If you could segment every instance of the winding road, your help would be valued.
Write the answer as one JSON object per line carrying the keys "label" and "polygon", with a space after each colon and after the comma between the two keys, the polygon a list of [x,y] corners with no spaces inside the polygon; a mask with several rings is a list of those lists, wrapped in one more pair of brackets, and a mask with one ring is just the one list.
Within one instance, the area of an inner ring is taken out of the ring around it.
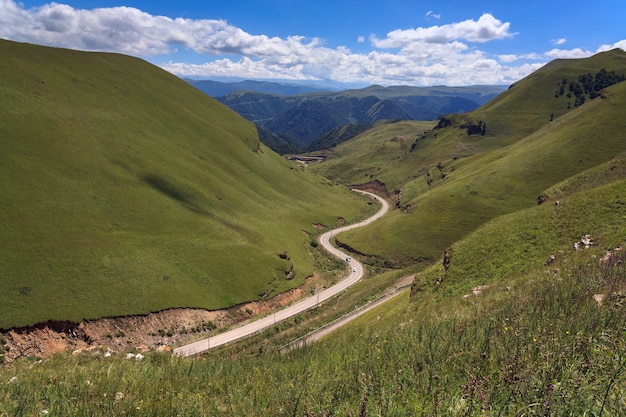
{"label": "winding road", "polygon": [[[213,348],[226,344],[259,332],[293,316],[312,308],[343,291],[361,279],[364,274],[364,266],[352,258],[348,263],[350,268],[350,273],[347,277],[336,284],[319,292],[315,295],[304,299],[284,309],[242,326],[208,338],[176,348],[173,353],[182,356],[189,356],[201,353]],[[348,255],[330,244],[331,238],[339,233],[368,225],[383,216],[388,211],[389,206],[386,200],[372,193],[360,190],[353,190],[373,197],[381,203],[382,207],[375,215],[361,222],[345,226],[326,232],[319,237],[320,244],[331,254],[343,260],[347,259]]]}

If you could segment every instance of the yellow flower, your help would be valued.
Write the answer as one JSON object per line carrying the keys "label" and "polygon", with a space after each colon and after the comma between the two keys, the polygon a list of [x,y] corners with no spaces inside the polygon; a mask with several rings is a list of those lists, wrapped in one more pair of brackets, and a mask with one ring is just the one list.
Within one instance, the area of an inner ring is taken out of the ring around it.
{"label": "yellow flower", "polygon": [[510,329],[506,326],[504,326],[504,330],[505,332],[509,330]]}

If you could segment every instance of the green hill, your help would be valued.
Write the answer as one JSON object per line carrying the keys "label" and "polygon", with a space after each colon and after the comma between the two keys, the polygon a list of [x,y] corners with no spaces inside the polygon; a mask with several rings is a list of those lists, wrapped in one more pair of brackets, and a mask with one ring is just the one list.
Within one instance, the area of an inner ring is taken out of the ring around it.
{"label": "green hill", "polygon": [[[448,246],[491,218],[537,204],[538,198],[545,189],[571,176],[609,160],[625,150],[623,109],[626,104],[626,85],[622,82],[602,90],[601,94],[579,106],[567,105],[567,95],[555,96],[555,89],[566,79],[572,80],[589,73],[595,74],[603,69],[621,74],[626,72],[626,52],[615,50],[581,60],[557,60],[517,83],[506,92],[484,106],[466,115],[447,115],[437,128],[424,135],[414,126],[407,125],[404,130],[391,135],[375,129],[339,146],[333,151],[340,156],[313,167],[315,171],[342,182],[356,184],[377,180],[385,184],[389,192],[395,191],[399,199],[396,211],[381,221],[362,231],[344,234],[340,238],[343,243],[362,253],[379,257],[384,263],[397,265],[438,258]],[[412,139],[404,147],[393,150],[387,145],[394,136]],[[485,134],[468,134],[469,126],[487,125]],[[384,164],[379,162],[383,153],[381,149],[389,151]]]}
{"label": "green hill", "polygon": [[75,320],[145,313],[173,307],[199,307],[215,309],[269,296],[300,284],[316,269],[311,244],[317,223],[334,226],[339,217],[351,221],[364,214],[365,205],[345,188],[305,172],[261,145],[254,125],[182,80],[139,59],[113,54],[87,53],[0,41],[0,236],[0,328],[26,325],[47,320]]}
{"label": "green hill", "polygon": [[[559,184],[549,194],[563,201],[558,205],[538,205],[492,220],[452,245],[447,272],[439,263],[418,274],[411,300],[407,294],[398,296],[313,345],[284,354],[279,353],[280,340],[265,332],[238,353],[215,350],[198,361],[154,352],[140,361],[124,359],[123,354],[106,358],[98,351],[78,355],[64,354],[45,361],[23,360],[0,368],[0,380],[9,381],[0,392],[0,408],[9,415],[50,413],[56,415],[148,414],[158,416],[219,414],[255,416],[315,415],[425,415],[478,416],[565,415],[624,416],[626,347],[623,340],[626,309],[626,256],[624,251],[626,204],[625,157],[583,172]],[[588,232],[595,243],[588,249],[575,251],[571,244]],[[552,263],[544,265],[546,258],[556,255]]]}
{"label": "green hill", "polygon": [[[425,121],[404,121],[380,123],[368,130],[359,134],[352,139],[338,144],[329,151],[324,153],[331,156],[322,163],[310,165],[310,170],[344,184],[362,184],[374,180],[378,180],[386,184],[390,193],[399,184],[420,169],[413,164],[408,164],[406,160],[416,139],[426,134],[435,126],[437,122]],[[423,157],[424,153],[414,155]]]}
{"label": "green hill", "polygon": [[[598,96],[549,121],[539,121],[529,106],[527,115],[510,116],[523,130],[538,125],[529,135],[498,136],[490,127],[507,123],[488,121],[486,134],[468,136],[462,122],[423,133],[429,127],[403,122],[382,125],[337,147],[334,152],[351,163],[344,173],[336,163],[329,172],[349,178],[360,155],[363,170],[372,161],[367,180],[385,178],[388,189],[400,191],[398,210],[364,232],[338,237],[359,248],[369,248],[384,261],[410,264],[410,268],[388,272],[360,282],[347,296],[293,321],[295,330],[284,324],[238,345],[210,352],[200,361],[153,352],[129,361],[121,353],[107,357],[98,349],[78,355],[63,354],[46,361],[22,360],[0,368],[0,412],[9,415],[205,415],[405,415],[500,416],[561,415],[626,416],[626,345],[624,341],[626,306],[626,145],[624,138],[626,82],[603,88]],[[308,320],[328,313],[367,288],[408,275],[416,275],[411,293],[398,296],[313,345],[283,354],[279,348],[295,331],[308,332]],[[128,174],[138,160],[148,166],[148,161],[133,153],[121,168],[97,160],[128,198],[139,192],[161,196],[148,201],[177,213],[190,223],[210,206],[191,180],[184,182],[177,175],[159,183],[155,178]],[[2,211],[2,237],[13,232],[12,252],[2,258],[4,269],[32,244],[31,262],[51,246],[21,237],[12,223],[32,224],[26,238],[47,224],[25,209],[44,204],[39,196],[52,190],[15,177],[11,179],[22,186],[37,187],[37,193],[21,194],[2,172],[2,190],[9,190],[1,208],[17,206],[26,210],[8,219]],[[257,163],[258,173],[280,172],[280,186],[297,177],[300,184],[340,192],[343,188],[318,182],[266,151],[261,152],[224,126],[218,135],[231,139],[220,146],[241,146]],[[38,150],[33,146],[29,153],[2,152],[2,165],[25,166],[21,173],[37,172],[37,180],[71,185],[81,181],[74,167],[65,173],[64,165],[25,157]],[[48,206],[60,213],[70,212],[70,200],[78,198],[67,185]],[[136,251],[151,254],[135,242],[172,235],[136,231],[151,220],[143,215],[144,222],[133,230]],[[50,260],[28,271],[39,274],[31,282],[53,278],[49,271],[64,264]],[[108,243],[84,240],[66,243],[98,254]],[[187,227],[178,254],[200,242],[192,227]],[[23,298],[34,294],[3,276],[3,292],[15,289]],[[99,235],[124,245],[124,234],[104,231]],[[524,94],[499,105],[521,109]],[[526,79],[509,91],[525,84],[529,94],[542,97]],[[75,151],[65,146],[61,152],[45,152],[59,159]],[[219,163],[200,147],[190,147],[213,164]],[[590,247],[577,249],[572,245],[586,235]],[[239,223],[241,235],[255,232],[247,223]],[[279,214],[299,213],[302,201]],[[101,196],[87,186],[80,188],[92,199]],[[160,218],[170,222],[181,221],[163,210]],[[318,217],[334,220],[332,207]],[[25,90],[29,96],[43,92],[39,86]],[[537,116],[550,106],[536,102]],[[129,66],[127,58],[103,56]],[[258,213],[267,214],[254,200],[249,202]],[[414,265],[419,260],[437,261],[425,267]],[[610,53],[591,58],[601,65]],[[6,109],[17,108],[19,101],[12,97]],[[189,146],[179,138],[179,148],[186,152]],[[552,92],[550,100],[562,100],[564,96]],[[156,246],[161,256],[171,246]],[[165,153],[158,160],[172,164],[168,157]],[[597,74],[603,66],[584,70]],[[563,75],[553,73],[554,86]],[[146,211],[152,207],[132,199]]]}

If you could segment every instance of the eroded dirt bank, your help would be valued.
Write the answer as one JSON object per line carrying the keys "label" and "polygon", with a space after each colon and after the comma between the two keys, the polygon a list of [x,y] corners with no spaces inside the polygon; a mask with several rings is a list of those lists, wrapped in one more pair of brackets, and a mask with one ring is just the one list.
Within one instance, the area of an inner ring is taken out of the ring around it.
{"label": "eroded dirt bank", "polygon": [[109,318],[78,323],[66,322],[49,322],[0,332],[0,341],[4,350],[4,361],[12,361],[21,357],[33,357],[46,358],[64,351],[78,351],[102,347],[114,352],[121,352],[125,350],[137,350],[144,351],[160,349],[168,350],[169,346],[197,337],[206,337],[207,330],[214,327],[220,328],[244,322],[256,316],[270,313],[273,309],[287,305],[309,294],[310,288],[314,288],[319,278],[315,276],[307,279],[304,285],[281,294],[266,301],[252,302],[222,310],[210,311],[199,309],[172,309],[140,316]]}

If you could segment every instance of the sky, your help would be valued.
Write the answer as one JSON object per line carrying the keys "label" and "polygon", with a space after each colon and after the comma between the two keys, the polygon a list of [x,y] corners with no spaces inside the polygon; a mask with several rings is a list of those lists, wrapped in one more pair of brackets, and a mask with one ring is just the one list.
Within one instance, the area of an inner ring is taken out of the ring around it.
{"label": "sky", "polygon": [[626,50],[626,0],[608,0],[598,3],[579,0],[532,0],[518,1],[496,0],[224,0],[69,0],[56,2],[0,0],[0,38],[43,45],[90,51],[116,52],[139,57],[181,77],[220,80],[251,79],[302,82],[312,84],[379,85],[448,86],[511,84],[556,58],[581,58],[618,47]]}

